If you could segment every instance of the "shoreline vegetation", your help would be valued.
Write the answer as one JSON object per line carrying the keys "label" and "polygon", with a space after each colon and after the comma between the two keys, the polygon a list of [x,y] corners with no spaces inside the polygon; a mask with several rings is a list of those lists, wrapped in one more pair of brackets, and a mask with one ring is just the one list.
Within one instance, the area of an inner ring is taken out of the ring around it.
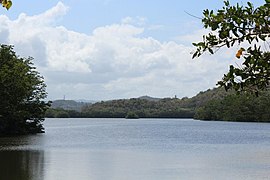
{"label": "shoreline vegetation", "polygon": [[51,102],[46,102],[43,100],[47,97],[46,88],[46,84],[44,83],[44,79],[36,69],[33,63],[34,58],[30,57],[26,58],[18,56],[13,49],[14,48],[12,45],[8,45],[0,44],[0,136],[10,135],[22,135],[31,134],[44,133],[44,128],[42,124],[44,120],[45,111],[49,108]]}
{"label": "shoreline vegetation", "polygon": [[139,116],[134,112],[128,112],[126,116],[125,115],[125,119],[139,119]]}
{"label": "shoreline vegetation", "polygon": [[[176,98],[165,98],[161,99],[145,96],[137,98],[113,100],[97,102],[92,104],[88,103],[82,103],[79,111],[77,106],[75,106],[77,110],[68,105],[69,103],[73,103],[76,101],[64,100],[60,100],[62,102],[62,106],[54,106],[54,102],[52,103],[52,107],[46,111],[46,118],[127,118],[125,119],[134,118],[192,118],[200,120],[215,121],[227,121],[250,122],[270,122],[270,92],[268,91],[261,92],[257,98],[254,94],[243,94],[245,93],[238,94],[232,90],[227,92],[222,88],[215,88],[213,89],[198,93],[197,95],[191,98],[185,97],[180,99]],[[65,107],[64,103],[68,103]],[[59,104],[59,99],[57,102]]]}

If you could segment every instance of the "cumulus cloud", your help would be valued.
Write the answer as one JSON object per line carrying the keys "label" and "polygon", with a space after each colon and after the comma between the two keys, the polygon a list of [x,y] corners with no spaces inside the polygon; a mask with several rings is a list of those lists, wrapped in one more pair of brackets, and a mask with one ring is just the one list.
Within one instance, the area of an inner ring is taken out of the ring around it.
{"label": "cumulus cloud", "polygon": [[[191,96],[202,90],[213,87],[218,79],[226,72],[227,66],[230,62],[224,59],[221,53],[216,56],[204,56],[198,60],[192,60],[190,52],[194,49],[192,47],[171,41],[165,42],[161,42],[151,37],[144,37],[145,28],[142,24],[146,22],[144,18],[123,18],[120,23],[97,28],[88,34],[71,31],[64,27],[59,25],[59,19],[67,13],[69,8],[60,2],[56,6],[41,14],[33,16],[29,16],[22,14],[15,20],[11,20],[5,16],[0,15],[0,41],[7,43],[14,44],[17,52],[22,56],[26,57],[31,56],[35,58],[34,62],[43,75],[48,86],[49,98],[52,99],[61,98],[65,94],[67,98],[74,99],[108,99],[137,97],[143,95],[149,95],[158,97],[179,96]],[[199,37],[201,33],[196,33],[183,37],[177,37],[186,41],[190,38]]]}

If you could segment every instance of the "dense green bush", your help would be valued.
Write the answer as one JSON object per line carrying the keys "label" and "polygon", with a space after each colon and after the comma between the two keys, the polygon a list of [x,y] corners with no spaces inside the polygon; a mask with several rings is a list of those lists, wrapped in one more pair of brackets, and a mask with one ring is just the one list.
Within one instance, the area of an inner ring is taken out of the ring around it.
{"label": "dense green bush", "polygon": [[264,92],[257,97],[253,95],[247,94],[239,94],[241,95],[234,94],[226,96],[224,99],[218,99],[212,100],[207,103],[203,106],[197,109],[196,113],[194,117],[197,119],[208,120],[214,120],[237,121],[260,122],[270,122],[270,91]]}
{"label": "dense green bush", "polygon": [[17,134],[40,133],[45,131],[42,125],[42,122],[44,119],[45,112],[49,105],[50,104],[43,101],[43,100],[47,95],[45,89],[45,85],[42,77],[35,69],[32,63],[32,58],[22,58],[18,57],[14,51],[12,46],[2,45],[0,47],[0,134]]}

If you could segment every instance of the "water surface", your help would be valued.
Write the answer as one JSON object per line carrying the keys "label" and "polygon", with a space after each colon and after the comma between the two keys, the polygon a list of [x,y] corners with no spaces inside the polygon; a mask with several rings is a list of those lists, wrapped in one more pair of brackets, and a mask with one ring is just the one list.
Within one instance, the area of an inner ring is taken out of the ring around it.
{"label": "water surface", "polygon": [[73,180],[77,179],[84,180],[149,180],[185,179],[197,180],[235,179],[252,180],[270,179],[270,124],[253,123],[212,122],[198,121],[187,119],[178,120],[172,119],[142,119],[136,120],[114,119],[47,119],[44,123],[46,130],[45,134],[7,138],[0,138],[0,160],[1,178],[11,180]]}

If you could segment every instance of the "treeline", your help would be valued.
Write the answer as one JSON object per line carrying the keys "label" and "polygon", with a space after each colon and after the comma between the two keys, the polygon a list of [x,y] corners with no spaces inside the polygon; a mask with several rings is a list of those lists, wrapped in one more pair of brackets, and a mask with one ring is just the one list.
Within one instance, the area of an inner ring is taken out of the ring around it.
{"label": "treeline", "polygon": [[47,118],[80,118],[84,117],[82,113],[78,111],[72,110],[68,110],[61,108],[51,108],[47,110],[45,116]]}
{"label": "treeline", "polygon": [[191,98],[185,97],[181,99],[175,98],[153,99],[149,98],[137,98],[106,101],[99,102],[97,103],[84,105],[80,111],[70,110],[65,110],[60,108],[56,109],[49,109],[46,113],[46,117],[67,118],[125,118],[129,113],[140,118],[193,118],[203,120],[214,120],[237,121],[262,122],[270,122],[270,91],[263,92],[257,97],[251,94],[241,94],[239,95],[232,91],[228,92],[221,88],[216,88],[211,90],[209,88],[207,91],[198,93],[197,95]]}
{"label": "treeline", "polygon": [[65,118],[70,117],[74,118],[78,117],[97,118],[124,118],[130,113],[135,113],[138,117],[143,118],[192,118],[195,113],[194,108],[186,108],[181,106],[181,100],[168,98],[162,99],[158,101],[152,101],[144,99],[136,98],[130,99],[124,99],[120,100],[104,101],[89,105],[84,106],[80,112],[72,110],[56,109],[49,109],[46,114],[46,117],[50,117]]}
{"label": "treeline", "polygon": [[270,91],[266,92],[262,92],[258,97],[250,94],[240,94],[242,95],[232,94],[227,96],[221,99],[215,99],[211,100],[201,107],[197,108],[194,118],[204,120],[213,120],[236,121],[259,122],[270,122]]}

